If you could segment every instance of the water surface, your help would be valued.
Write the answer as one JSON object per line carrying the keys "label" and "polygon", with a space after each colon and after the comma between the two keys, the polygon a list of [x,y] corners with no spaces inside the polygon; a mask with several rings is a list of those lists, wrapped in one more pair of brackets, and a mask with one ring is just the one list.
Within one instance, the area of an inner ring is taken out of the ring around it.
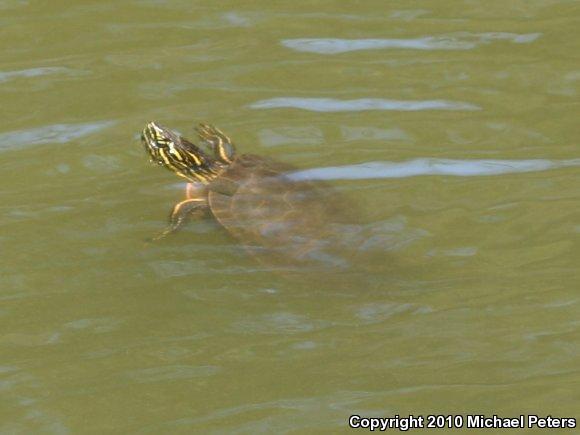
{"label": "water surface", "polygon": [[[0,141],[1,242],[0,305],[0,433],[42,433],[341,433],[352,413],[370,416],[470,413],[509,416],[528,414],[578,417],[580,313],[579,194],[580,130],[577,3],[560,0],[545,2],[283,2],[136,1],[128,2],[34,2],[1,0],[0,93],[3,102]],[[152,119],[192,136],[195,122],[212,122],[231,135],[241,150],[278,159],[298,168],[295,176],[329,182],[358,219],[343,235],[355,239],[365,255],[365,266],[333,272],[280,271],[257,262],[219,226],[209,220],[191,223],[181,234],[153,243],[146,242],[164,227],[171,206],[182,197],[183,184],[170,173],[149,164],[139,140],[139,131]]]}

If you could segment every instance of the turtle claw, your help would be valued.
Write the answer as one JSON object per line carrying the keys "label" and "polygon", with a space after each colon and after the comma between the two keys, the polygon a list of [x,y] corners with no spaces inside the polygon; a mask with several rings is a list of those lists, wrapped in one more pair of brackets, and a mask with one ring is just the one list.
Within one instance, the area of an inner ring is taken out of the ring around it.
{"label": "turtle claw", "polygon": [[217,159],[226,164],[231,163],[234,157],[235,150],[231,140],[225,133],[213,126],[205,123],[200,123],[195,129],[200,139],[211,147]]}
{"label": "turtle claw", "polygon": [[206,199],[200,198],[190,198],[177,203],[172,210],[169,220],[170,221],[168,227],[148,241],[152,243],[156,242],[181,229],[185,224],[194,214],[205,211],[208,207]]}
{"label": "turtle claw", "polygon": [[215,144],[221,140],[227,142],[231,142],[231,139],[221,131],[215,127],[209,124],[200,123],[195,129],[199,137],[203,140],[211,144]]}

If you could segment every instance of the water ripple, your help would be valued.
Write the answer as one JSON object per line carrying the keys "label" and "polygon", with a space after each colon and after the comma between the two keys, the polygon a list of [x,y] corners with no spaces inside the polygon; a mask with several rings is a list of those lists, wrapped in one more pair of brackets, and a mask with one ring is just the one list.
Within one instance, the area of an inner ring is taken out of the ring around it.
{"label": "water ripple", "polygon": [[321,54],[336,54],[354,51],[384,49],[444,50],[469,50],[481,45],[488,44],[496,40],[507,40],[513,43],[527,43],[535,41],[541,34],[540,33],[518,34],[503,32],[493,32],[479,33],[461,32],[455,34],[406,39],[401,38],[361,39],[317,38],[307,38],[285,39],[281,41],[282,45],[293,50]]}
{"label": "water ripple", "polygon": [[253,103],[248,107],[256,109],[289,108],[294,108],[319,112],[367,111],[372,110],[403,111],[440,110],[481,110],[479,106],[468,103],[443,100],[426,100],[412,101],[371,98],[348,100],[341,100],[329,98],[312,98],[283,97],[261,100]]}
{"label": "water ripple", "polygon": [[97,122],[69,124],[57,124],[23,130],[8,132],[0,134],[0,151],[16,149],[21,149],[36,145],[55,143],[66,143],[84,136],[91,134],[109,127],[116,123],[113,121],[95,121]]}
{"label": "water ripple", "polygon": [[294,172],[288,175],[293,180],[330,180],[400,178],[429,175],[439,175],[464,177],[471,176],[485,176],[516,173],[542,171],[567,167],[575,167],[580,166],[580,159],[558,160],[535,159],[523,160],[493,160],[489,159],[471,160],[462,160],[427,158],[421,158],[402,162],[371,162],[353,165],[315,168]]}
{"label": "water ripple", "polygon": [[195,378],[206,378],[214,375],[221,370],[218,366],[204,365],[200,366],[190,365],[169,365],[167,366],[162,366],[139,369],[127,372],[127,376],[136,382],[142,383],[161,382],[180,380],[185,380]]}
{"label": "water ripple", "polygon": [[62,67],[39,67],[35,68],[13,71],[6,71],[4,72],[0,71],[0,83],[8,81],[17,78],[24,78],[35,77],[53,74],[69,74],[75,71],[68,68]]}

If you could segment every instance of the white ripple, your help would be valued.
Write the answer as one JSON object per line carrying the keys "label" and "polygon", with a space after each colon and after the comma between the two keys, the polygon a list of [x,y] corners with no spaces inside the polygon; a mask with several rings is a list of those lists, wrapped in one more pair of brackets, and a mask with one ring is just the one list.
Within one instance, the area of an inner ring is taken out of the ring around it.
{"label": "white ripple", "polygon": [[0,151],[26,148],[30,146],[53,143],[66,143],[79,138],[102,130],[115,124],[115,121],[95,121],[97,122],[69,124],[58,124],[50,125],[24,130],[0,133]]}
{"label": "white ripple", "polygon": [[69,68],[61,67],[40,67],[36,68],[12,71],[0,71],[0,82],[5,82],[17,78],[26,78],[35,77],[54,74],[69,74],[75,72]]}
{"label": "white ripple", "polygon": [[519,34],[504,32],[489,32],[481,33],[460,32],[446,35],[415,38],[376,38],[352,39],[330,38],[299,38],[282,40],[281,44],[288,48],[298,51],[322,54],[337,54],[346,52],[366,50],[389,49],[439,50],[468,50],[498,40],[507,40],[513,43],[527,43],[535,41],[542,34],[538,33]]}
{"label": "white ripple", "polygon": [[442,100],[422,100],[416,101],[383,99],[375,98],[368,98],[349,100],[341,100],[329,98],[312,98],[283,97],[261,100],[253,103],[248,107],[256,109],[289,108],[294,108],[319,112],[367,111],[372,110],[401,111],[444,110],[481,110],[479,106],[470,103]]}
{"label": "white ripple", "polygon": [[314,168],[295,172],[288,174],[289,178],[296,180],[332,180],[361,179],[402,178],[417,176],[436,175],[465,177],[472,176],[483,176],[551,170],[566,167],[575,167],[580,166],[580,159],[558,160],[535,159],[523,160],[493,160],[489,159],[469,160],[463,160],[428,158],[420,158],[402,162],[371,162],[354,165]]}

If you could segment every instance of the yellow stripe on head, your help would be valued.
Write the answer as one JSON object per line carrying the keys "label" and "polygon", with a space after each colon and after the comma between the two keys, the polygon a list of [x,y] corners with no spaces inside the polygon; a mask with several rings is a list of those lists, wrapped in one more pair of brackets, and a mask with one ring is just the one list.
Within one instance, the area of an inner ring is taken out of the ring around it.
{"label": "yellow stripe on head", "polygon": [[[205,184],[209,183],[218,176],[223,168],[223,163],[217,159],[217,152],[215,159],[207,155],[203,150],[180,135],[153,122],[149,122],[144,129],[141,136],[146,150],[154,161],[175,173],[179,176],[193,182],[201,182]],[[224,145],[220,143],[220,155],[225,156],[223,149]]]}
{"label": "yellow stripe on head", "polygon": [[192,159],[197,166],[201,166],[203,165],[203,161],[194,153],[186,151],[183,152],[188,156],[188,157]]}
{"label": "yellow stripe on head", "polygon": [[179,161],[183,161],[183,158],[181,154],[175,147],[174,143],[172,142],[171,141],[168,145],[169,151],[170,154],[176,157]]}
{"label": "yellow stripe on head", "polygon": [[159,148],[158,151],[159,154],[167,166],[172,166],[170,161],[164,148]]}

